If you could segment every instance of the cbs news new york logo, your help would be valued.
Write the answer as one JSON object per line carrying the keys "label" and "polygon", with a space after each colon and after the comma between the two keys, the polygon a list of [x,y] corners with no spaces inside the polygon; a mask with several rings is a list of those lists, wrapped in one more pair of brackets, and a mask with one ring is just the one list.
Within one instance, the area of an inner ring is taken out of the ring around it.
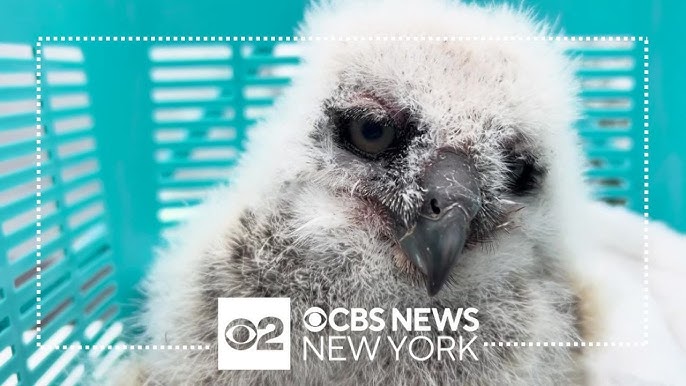
{"label": "cbs news new york logo", "polygon": [[[218,370],[290,370],[291,350],[291,306],[289,298],[218,298]],[[411,357],[419,361],[427,360],[436,352],[439,361],[442,355],[447,355],[454,360],[468,358],[478,359],[470,346],[478,338],[474,334],[478,329],[477,309],[470,307],[452,310],[423,308],[400,310],[393,308],[391,312],[391,322],[393,331],[404,329],[408,331],[430,331],[430,314],[438,331],[449,331],[452,335],[439,335],[435,343],[421,335],[395,342],[390,335],[386,337],[397,358],[405,341],[409,340],[405,347]],[[381,316],[384,310],[377,307],[368,311],[361,308],[335,308],[328,314],[320,307],[310,307],[304,314],[301,321],[306,329],[315,333],[323,331],[328,325],[337,332],[370,330],[379,333],[387,324]],[[362,346],[366,345],[370,360],[373,360],[382,337],[378,336],[374,348],[370,350],[370,343],[360,341],[357,350],[348,336],[351,351],[361,353]],[[319,351],[308,338],[303,338],[303,359],[307,358],[305,347],[310,347],[315,355],[324,361],[324,340],[322,336]],[[432,349],[428,356],[420,357],[414,352],[413,343],[421,339],[427,340]],[[453,333],[462,330],[472,335],[464,340],[461,334],[456,338]],[[329,360],[346,360],[332,357],[332,342],[329,346]],[[345,322],[336,321],[336,315],[346,315]],[[330,340],[344,338],[341,336],[329,336]],[[336,346],[338,350],[344,347]]]}

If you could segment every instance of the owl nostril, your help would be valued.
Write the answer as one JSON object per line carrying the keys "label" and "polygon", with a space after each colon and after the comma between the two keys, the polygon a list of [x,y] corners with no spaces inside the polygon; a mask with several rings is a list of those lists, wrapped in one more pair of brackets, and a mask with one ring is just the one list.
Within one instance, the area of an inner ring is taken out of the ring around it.
{"label": "owl nostril", "polygon": [[433,213],[437,215],[440,214],[441,210],[439,206],[438,207],[438,202],[435,198],[430,200],[430,205]]}

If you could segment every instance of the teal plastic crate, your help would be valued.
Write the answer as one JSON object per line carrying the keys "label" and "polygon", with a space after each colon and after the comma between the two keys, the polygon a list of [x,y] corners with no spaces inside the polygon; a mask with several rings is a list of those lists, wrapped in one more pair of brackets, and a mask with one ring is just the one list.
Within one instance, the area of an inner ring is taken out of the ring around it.
{"label": "teal plastic crate", "polygon": [[[0,384],[77,383],[83,375],[85,358],[106,365],[123,351],[55,350],[37,348],[37,341],[47,345],[108,345],[123,341],[126,330],[121,322],[141,299],[135,288],[152,259],[153,250],[164,230],[176,224],[199,199],[203,191],[227,175],[243,147],[246,131],[260,118],[298,70],[297,46],[277,41],[219,42],[216,36],[289,36],[302,16],[303,2],[256,2],[219,5],[209,1],[149,1],[139,5],[133,1],[107,2],[69,1],[58,4],[0,2],[0,61],[0,365]],[[588,175],[599,199],[643,211],[643,42],[620,41],[601,45],[573,45],[568,52],[580,58],[585,118],[578,123],[592,167]],[[678,128],[685,118],[666,113],[670,107],[683,105],[684,75],[668,72],[684,61],[683,53],[663,51],[677,40],[657,23],[655,17],[674,18],[678,11],[665,12],[665,3],[644,4],[637,1],[618,9],[613,4],[585,1],[569,2],[541,1],[535,3],[543,14],[559,15],[569,35],[650,36],[651,44],[651,214],[681,229],[686,229],[684,165],[686,133]],[[41,101],[40,160],[36,160],[36,57],[40,59]],[[36,287],[36,199],[41,201],[41,288]],[[111,41],[61,41],[61,36],[109,36]],[[151,42],[152,37],[181,36],[187,41]],[[141,36],[141,41],[113,41],[115,37]],[[35,44],[39,35],[52,38],[42,40],[38,56]],[[41,161],[41,174],[36,176],[36,161]],[[41,292],[37,310],[36,289]],[[35,325],[39,311],[42,325]]]}

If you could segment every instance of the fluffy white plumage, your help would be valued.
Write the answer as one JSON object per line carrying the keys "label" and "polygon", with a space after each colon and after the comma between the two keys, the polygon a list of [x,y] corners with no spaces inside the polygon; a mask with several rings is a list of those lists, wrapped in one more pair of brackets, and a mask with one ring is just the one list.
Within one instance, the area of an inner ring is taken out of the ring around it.
{"label": "fluffy white plumage", "polygon": [[[680,385],[686,383],[686,309],[685,305],[686,281],[686,236],[676,233],[661,223],[651,222],[648,228],[648,239],[644,241],[644,226],[642,217],[620,208],[611,208],[601,204],[591,204],[587,219],[589,247],[586,254],[575,258],[577,274],[582,278],[589,297],[594,299],[594,335],[597,342],[630,342],[633,347],[596,347],[587,351],[585,362],[595,385]],[[648,281],[644,283],[644,243],[648,241]]]}
{"label": "fluffy white plumage", "polygon": [[[322,125],[322,104],[334,96],[336,106],[358,103],[359,96],[343,85],[363,85],[378,95],[393,95],[405,109],[422,111],[422,123],[430,128],[426,141],[435,147],[469,145],[481,173],[481,184],[494,192],[505,189],[507,169],[497,150],[506,137],[517,135],[532,139],[515,144],[536,153],[548,171],[539,197],[522,199],[496,195],[485,197],[502,206],[515,199],[526,208],[507,214],[511,232],[498,232],[492,247],[465,252],[463,271],[469,272],[469,283],[484,283],[475,296],[506,285],[508,276],[531,268],[529,255],[541,250],[569,285],[559,288],[544,284],[531,290],[528,309],[511,316],[527,322],[531,339],[568,341],[577,336],[566,317],[551,312],[551,299],[580,298],[584,328],[580,338],[594,342],[643,342],[642,218],[591,202],[581,176],[582,161],[574,132],[570,128],[577,114],[576,86],[571,65],[553,42],[488,41],[458,42],[313,42],[303,45],[305,64],[301,75],[268,120],[253,130],[246,153],[229,188],[214,191],[188,224],[176,230],[152,271],[147,288],[149,299],[143,321],[149,341],[191,344],[200,337],[190,331],[207,328],[212,343],[215,331],[211,320],[202,320],[202,292],[213,284],[225,288],[228,294],[247,294],[246,283],[223,277],[226,282],[212,284],[207,269],[227,260],[240,244],[234,239],[247,231],[242,224],[246,211],[257,217],[251,234],[265,229],[261,216],[283,211],[284,182],[305,180],[288,204],[289,220],[277,219],[276,235],[290,238],[290,248],[305,248],[309,254],[328,259],[358,254],[387,260],[368,259],[352,279],[372,295],[377,274],[393,265],[385,260],[405,261],[379,239],[384,225],[372,209],[359,207],[354,195],[369,168],[353,160],[341,167],[340,150],[328,136],[313,144],[312,134]],[[686,290],[683,278],[686,273],[686,240],[663,227],[651,224],[649,336],[647,346],[584,348],[577,359],[569,360],[569,354],[539,354],[544,350],[563,350],[555,347],[507,348],[523,365],[464,378],[468,383],[537,383],[581,381],[559,366],[581,364],[586,384],[662,383],[675,385],[686,379],[686,313],[677,296]],[[442,1],[382,0],[371,3],[359,1],[315,7],[308,16],[302,35],[331,36],[548,36],[549,30],[520,11],[507,7],[482,8]],[[128,380],[156,382],[223,381],[276,381],[247,374],[225,379],[211,371],[215,364],[211,357],[171,351],[150,351],[137,360],[139,370],[128,372]],[[428,153],[410,152],[402,177],[407,184],[396,205],[410,205],[422,192],[410,182],[420,174]],[[257,240],[264,247],[249,251],[254,264],[266,266],[286,257],[270,255],[267,240]],[[296,374],[290,381],[318,382],[329,369],[312,368]],[[366,369],[359,368],[344,381],[394,379],[364,374]],[[441,294],[445,301],[462,287],[457,284]],[[435,373],[434,382],[449,382],[448,373]],[[331,252],[334,241],[349,248]],[[379,296],[390,303],[400,299]],[[539,293],[550,289],[550,299]],[[361,213],[365,221],[356,222]]]}

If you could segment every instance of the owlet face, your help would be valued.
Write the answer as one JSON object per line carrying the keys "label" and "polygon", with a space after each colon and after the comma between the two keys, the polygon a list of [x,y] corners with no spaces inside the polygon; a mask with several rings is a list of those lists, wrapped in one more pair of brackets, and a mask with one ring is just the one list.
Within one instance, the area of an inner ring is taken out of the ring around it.
{"label": "owlet face", "polygon": [[[198,217],[194,237],[184,237],[190,245],[174,252],[174,261],[159,265],[159,278],[174,269],[174,285],[154,285],[149,292],[159,294],[150,309],[164,309],[174,317],[151,315],[148,324],[161,342],[171,330],[179,336],[203,337],[200,341],[215,342],[218,297],[290,297],[294,345],[309,331],[298,321],[310,307],[382,309],[475,307],[479,312],[478,347],[484,342],[527,341],[578,341],[577,300],[562,260],[578,249],[566,248],[575,238],[568,230],[585,217],[574,214],[583,195],[575,133],[572,127],[576,114],[576,88],[569,63],[555,42],[529,38],[549,33],[509,7],[482,8],[443,0],[349,0],[316,6],[299,36],[321,37],[299,42],[303,60],[298,76],[265,123],[254,128],[233,184]],[[556,347],[552,350],[483,350],[479,361],[419,361],[387,351],[374,361],[298,361],[290,372],[217,372],[212,350],[199,351],[207,360],[192,360],[189,375],[204,365],[209,378],[246,383],[306,383],[319,382],[415,384],[419,382],[480,384],[497,383],[570,383],[578,368],[571,355],[575,347]],[[438,328],[416,334],[438,339]],[[171,357],[178,350],[157,350]],[[386,331],[398,339],[404,331]],[[355,336],[371,336],[369,331],[361,331]],[[165,370],[178,365],[171,359]],[[189,299],[183,308],[177,300]]]}
{"label": "owlet face", "polygon": [[[549,210],[555,194],[549,187],[551,170],[556,170],[555,153],[567,144],[555,133],[567,129],[572,122],[566,114],[569,108],[558,108],[572,99],[565,72],[560,76],[560,67],[538,69],[535,53],[561,60],[543,42],[528,50],[523,48],[524,42],[462,41],[385,41],[359,42],[321,43],[326,65],[328,73],[322,76],[333,80],[323,98],[309,140],[313,150],[310,156],[318,169],[316,181],[322,181],[334,195],[353,196],[358,202],[359,213],[355,221],[382,224],[381,238],[393,245],[395,258],[412,264],[400,264],[423,274],[429,294],[434,295],[441,289],[462,255],[497,250],[500,235],[531,228],[525,221],[539,221]],[[540,229],[521,236],[520,242],[535,245]]]}

